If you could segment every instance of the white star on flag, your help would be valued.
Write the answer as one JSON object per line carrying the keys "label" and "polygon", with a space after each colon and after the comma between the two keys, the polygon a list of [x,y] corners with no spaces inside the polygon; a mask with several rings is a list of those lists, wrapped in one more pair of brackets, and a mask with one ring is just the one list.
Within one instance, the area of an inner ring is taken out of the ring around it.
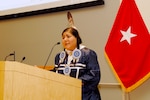
{"label": "white star on flag", "polygon": [[124,31],[120,30],[123,36],[120,41],[121,42],[125,40],[130,44],[131,44],[131,38],[137,36],[136,34],[131,33],[131,26],[126,30],[128,31]]}

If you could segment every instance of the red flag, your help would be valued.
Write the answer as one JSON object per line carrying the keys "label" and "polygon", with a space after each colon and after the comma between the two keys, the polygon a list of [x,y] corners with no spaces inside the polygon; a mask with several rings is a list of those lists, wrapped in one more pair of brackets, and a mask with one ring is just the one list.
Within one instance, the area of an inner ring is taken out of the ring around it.
{"label": "red flag", "polygon": [[126,92],[129,92],[134,89],[140,85],[146,80],[149,78],[150,64],[150,36],[142,18],[134,0],[123,0],[121,4],[117,15],[109,37],[105,47],[105,54],[108,61],[116,76],[121,84],[122,88],[125,89]]}

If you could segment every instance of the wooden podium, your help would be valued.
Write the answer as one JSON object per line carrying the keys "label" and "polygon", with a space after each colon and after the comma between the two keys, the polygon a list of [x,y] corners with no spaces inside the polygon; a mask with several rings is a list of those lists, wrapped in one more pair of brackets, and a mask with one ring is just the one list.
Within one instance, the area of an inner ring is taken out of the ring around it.
{"label": "wooden podium", "polygon": [[21,63],[17,62],[9,61],[0,61],[0,100],[81,100],[81,80],[77,79],[67,76],[59,74],[36,67]]}

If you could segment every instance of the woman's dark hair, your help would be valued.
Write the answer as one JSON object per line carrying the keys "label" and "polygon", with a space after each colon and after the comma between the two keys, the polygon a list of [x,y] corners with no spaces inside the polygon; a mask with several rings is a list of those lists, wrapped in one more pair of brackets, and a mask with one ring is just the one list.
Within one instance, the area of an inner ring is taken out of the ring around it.
{"label": "woman's dark hair", "polygon": [[79,46],[82,42],[82,38],[81,40],[78,30],[72,27],[69,27],[63,30],[65,31],[62,32],[62,36],[64,32],[69,32],[74,36],[77,38],[77,47],[79,50]]}

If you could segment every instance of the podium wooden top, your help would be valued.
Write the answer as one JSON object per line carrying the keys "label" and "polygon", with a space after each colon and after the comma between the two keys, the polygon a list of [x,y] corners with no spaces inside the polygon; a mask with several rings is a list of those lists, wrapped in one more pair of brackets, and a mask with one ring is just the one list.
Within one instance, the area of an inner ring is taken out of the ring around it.
{"label": "podium wooden top", "polygon": [[[64,83],[68,81],[67,85],[68,84],[73,85],[78,87],[79,85],[77,84],[81,84],[81,80],[73,78],[74,77],[71,77],[60,74],[50,71],[45,70],[40,68],[41,67],[37,67],[29,65],[22,63],[20,63],[16,61],[0,61],[0,71],[10,71],[22,73],[29,75],[35,76],[47,79],[58,81],[58,80],[62,83]],[[50,67],[45,67],[48,68],[52,68]]]}

